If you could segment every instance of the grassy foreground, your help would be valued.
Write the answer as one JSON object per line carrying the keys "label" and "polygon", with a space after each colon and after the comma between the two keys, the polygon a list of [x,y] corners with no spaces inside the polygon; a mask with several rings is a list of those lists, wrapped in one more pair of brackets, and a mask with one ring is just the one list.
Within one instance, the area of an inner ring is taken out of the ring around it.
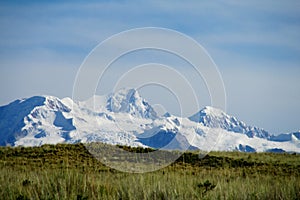
{"label": "grassy foreground", "polygon": [[[44,145],[40,147],[19,148],[0,147],[0,199],[7,199],[300,199],[300,154],[251,153],[225,152],[212,152],[201,160],[196,152],[188,152],[184,154],[172,165],[154,172],[139,174],[120,172],[106,167],[93,157],[82,144],[72,145],[61,144],[57,145]],[[118,146],[129,151],[140,152],[141,148],[131,148]]]}

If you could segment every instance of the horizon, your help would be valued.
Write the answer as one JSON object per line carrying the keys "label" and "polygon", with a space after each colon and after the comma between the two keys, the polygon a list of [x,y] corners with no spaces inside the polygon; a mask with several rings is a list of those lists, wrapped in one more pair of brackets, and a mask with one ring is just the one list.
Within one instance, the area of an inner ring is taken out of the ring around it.
{"label": "horizon", "polygon": [[[106,1],[83,3],[78,1],[59,3],[29,1],[25,3],[15,2],[1,2],[0,33],[0,90],[1,94],[0,105],[5,105],[17,99],[39,95],[51,95],[59,98],[72,97],[73,87],[76,75],[85,58],[98,44],[114,34],[134,28],[145,27],[162,27],[178,31],[192,38],[202,45],[216,64],[222,77],[226,91],[227,103],[225,112],[243,121],[248,125],[260,127],[274,134],[295,132],[299,130],[300,119],[298,116],[300,112],[300,36],[300,3],[293,0],[282,2],[265,1],[241,2],[230,1],[204,2],[192,1],[188,3],[177,1],[143,1],[138,4],[134,1],[110,2]],[[130,67],[149,62],[161,63],[171,66],[185,76],[191,79],[198,98],[200,102],[198,107],[211,106],[210,97],[203,79],[195,77],[188,64],[169,54],[149,50],[144,52],[136,52],[118,60],[112,67],[111,74],[104,78],[104,83],[98,87],[94,94],[101,95],[113,90],[110,84],[116,82],[118,77],[128,71]],[[160,104],[169,112],[175,114],[181,112],[173,95],[164,89],[155,86],[140,88],[140,95],[152,104]],[[193,103],[187,102],[190,106],[184,111],[183,116],[188,116],[199,111]]]}
{"label": "horizon", "polygon": [[[142,98],[148,102],[152,108],[153,108],[156,113],[158,117],[162,117],[166,114],[168,113],[176,117],[184,118],[188,118],[192,117],[197,114],[201,111],[207,108],[211,108],[222,111],[223,112],[231,117],[237,117],[227,112],[226,112],[220,108],[215,107],[208,105],[205,106],[200,108],[198,111],[189,116],[183,116],[177,115],[168,110],[164,110],[166,109],[159,107],[162,105],[158,105],[158,106],[156,109],[157,104],[154,105],[152,104],[140,94],[141,98]],[[60,98],[58,99],[62,100],[68,98],[75,102],[73,103],[80,102],[87,102],[93,98],[98,97],[109,97],[112,93],[109,94],[99,95],[96,94],[88,98],[81,101],[77,100],[78,101],[72,99],[72,97],[66,97]],[[33,97],[50,97],[59,98],[57,97],[55,96],[49,95],[36,95],[32,96],[23,98],[17,99],[9,103],[9,104],[12,103],[15,101],[19,100],[21,101],[29,99]],[[269,130],[263,129],[266,131],[270,134],[273,135],[286,134],[291,133],[300,132],[300,129],[292,132],[283,132],[278,134],[270,132]],[[237,119],[237,120],[245,123],[246,125],[247,126],[260,128],[262,127],[258,127],[254,124],[249,124],[242,119],[238,118]],[[134,90],[138,92],[138,93],[140,92],[136,89],[134,88],[130,88],[126,87],[128,88],[122,88],[119,90],[118,91],[114,91],[114,93],[116,93],[120,92],[120,90]],[[0,107],[2,107],[8,105],[8,104],[4,104],[6,105],[0,105]],[[158,110],[161,109],[163,110]]]}

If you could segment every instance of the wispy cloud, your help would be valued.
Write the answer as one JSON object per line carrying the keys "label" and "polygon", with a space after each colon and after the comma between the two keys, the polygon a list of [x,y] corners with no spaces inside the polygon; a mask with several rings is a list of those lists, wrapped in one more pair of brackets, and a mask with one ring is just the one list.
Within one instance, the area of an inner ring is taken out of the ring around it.
{"label": "wispy cloud", "polygon": [[[205,47],[219,66],[228,90],[229,108],[236,115],[240,114],[244,119],[252,122],[254,110],[268,110],[263,118],[258,117],[256,122],[260,120],[264,124],[269,124],[265,128],[278,132],[295,128],[300,122],[292,121],[286,125],[282,125],[278,122],[276,127],[271,127],[271,118],[278,112],[287,112],[294,118],[300,111],[300,94],[296,87],[300,84],[298,76],[300,65],[300,4],[297,0],[279,1],[237,1],[233,0],[205,1],[155,1],[91,1],[87,2],[73,1],[67,1],[63,3],[31,1],[21,2],[0,2],[0,91],[2,95],[0,99],[0,105],[16,98],[44,92],[62,97],[70,94],[76,70],[80,65],[84,58],[97,44],[113,34],[132,28],[151,26],[163,27],[177,30],[194,38]],[[255,101],[251,100],[252,95],[257,96]],[[278,89],[270,92],[273,87]]]}

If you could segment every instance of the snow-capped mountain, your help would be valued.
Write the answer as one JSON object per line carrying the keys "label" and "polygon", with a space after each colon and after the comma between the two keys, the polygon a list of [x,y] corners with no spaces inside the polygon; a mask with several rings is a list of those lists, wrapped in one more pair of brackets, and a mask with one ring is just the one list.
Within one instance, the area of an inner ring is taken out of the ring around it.
{"label": "snow-capped mountain", "polygon": [[298,132],[283,134],[281,134],[276,136],[272,135],[274,136],[271,136],[271,140],[276,141],[282,142],[287,141],[300,141],[300,129]]}
{"label": "snow-capped mountain", "polygon": [[260,128],[248,126],[243,122],[229,115],[218,109],[210,107],[206,107],[194,115],[188,118],[181,118],[168,113],[159,117],[149,103],[141,97],[137,90],[133,89],[123,89],[110,95],[99,96],[95,96],[85,101],[74,101],[69,98],[60,99],[52,96],[37,96],[25,99],[15,101],[7,105],[0,107],[0,145],[3,146],[9,145],[14,146],[37,146],[48,143],[54,144],[64,142],[68,143],[101,141],[105,143],[168,149],[199,149],[207,151],[213,150],[224,151],[277,151],[300,152],[300,145],[299,140],[300,132],[275,136]]}
{"label": "snow-capped mountain", "polygon": [[219,128],[224,129],[228,131],[245,134],[249,137],[258,137],[268,139],[270,138],[270,134],[266,131],[260,128],[248,126],[243,122],[238,120],[234,117],[227,114],[221,110],[219,109],[208,106],[207,106],[201,110],[197,113],[190,117],[188,118],[191,120],[202,124],[205,126],[213,128]]}
{"label": "snow-capped mountain", "polygon": [[[0,145],[18,145],[19,140],[32,136],[30,144],[34,146],[39,145],[45,143],[56,143],[63,142],[69,139],[68,134],[71,131],[76,129],[72,124],[72,119],[68,119],[64,117],[64,113],[67,113],[71,111],[71,109],[62,103],[58,98],[49,96],[36,96],[27,99],[19,100],[13,102],[6,106],[0,107],[0,131]],[[46,138],[42,140],[38,140],[41,138]]]}
{"label": "snow-capped mountain", "polygon": [[112,94],[109,98],[107,102],[107,106],[106,106],[108,111],[116,113],[125,112],[130,114],[135,117],[139,117],[146,118],[154,119],[157,118],[157,115],[153,108],[151,107],[147,101],[140,96],[137,90],[133,89],[121,89],[116,93]]}

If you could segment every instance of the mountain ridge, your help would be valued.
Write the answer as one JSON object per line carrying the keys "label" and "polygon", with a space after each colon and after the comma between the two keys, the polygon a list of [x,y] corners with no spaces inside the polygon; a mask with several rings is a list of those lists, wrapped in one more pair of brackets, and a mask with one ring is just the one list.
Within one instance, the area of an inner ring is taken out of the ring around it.
{"label": "mountain ridge", "polygon": [[300,132],[285,134],[279,136],[275,136],[260,128],[249,126],[236,118],[227,114],[221,110],[208,106],[205,107],[195,114],[188,118],[183,118],[172,115],[168,113],[162,116],[158,116],[150,104],[140,96],[137,90],[127,88],[108,95],[99,96],[95,96],[85,101],[74,101],[70,98],[66,98],[60,99],[53,96],[36,96],[15,101],[0,107],[0,145],[3,146],[9,145],[14,146],[37,146],[45,144],[88,142],[98,141],[111,144],[118,144],[132,146],[152,147],[170,149],[185,149],[189,146],[203,150],[248,151],[270,151],[273,149],[279,149],[290,152],[300,152],[300,147],[299,140]]}
{"label": "mountain ridge", "polygon": [[246,134],[249,137],[254,137],[254,136],[262,138],[270,139],[270,135],[271,136],[268,132],[263,129],[257,127],[245,125],[247,124],[242,121],[238,120],[236,117],[228,115],[223,111],[219,109],[211,107],[212,106],[205,106],[205,107],[195,114],[188,118],[191,120],[212,128],[221,128],[233,132]]}

